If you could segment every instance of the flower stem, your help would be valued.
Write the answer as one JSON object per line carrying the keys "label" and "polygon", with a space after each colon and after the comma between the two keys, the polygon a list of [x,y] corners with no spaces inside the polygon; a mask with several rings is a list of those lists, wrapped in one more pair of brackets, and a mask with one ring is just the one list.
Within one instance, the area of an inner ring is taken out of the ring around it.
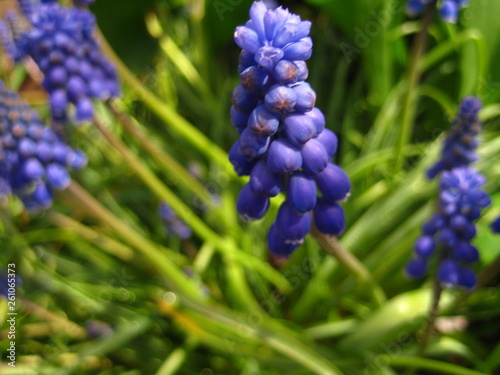
{"label": "flower stem", "polygon": [[172,285],[176,289],[183,292],[198,301],[202,298],[201,294],[196,285],[184,275],[157,245],[151,242],[134,231],[125,223],[112,214],[84,189],[79,185],[73,181],[66,191],[82,204],[88,215],[93,217],[108,225],[133,247],[151,261],[163,274],[163,275]]}
{"label": "flower stem", "polygon": [[431,304],[428,315],[425,327],[422,335],[420,341],[417,353],[419,356],[423,356],[432,337],[434,333],[435,327],[435,322],[439,314],[439,304],[443,289],[441,283],[439,279],[436,274],[433,285],[433,291]]}
{"label": "flower stem", "polygon": [[370,273],[360,261],[351,253],[345,249],[336,237],[323,234],[313,224],[312,233],[313,235],[328,254],[335,258],[345,269],[356,277],[371,293],[374,301],[380,306],[387,300],[383,290],[375,281]]}
{"label": "flower stem", "polygon": [[421,68],[420,59],[423,54],[426,45],[429,27],[434,15],[436,6],[434,1],[426,7],[422,21],[422,25],[420,31],[416,36],[411,52],[410,58],[410,62],[407,74],[407,86],[403,104],[402,115],[402,124],[396,149],[395,155],[397,159],[395,164],[396,168],[396,173],[400,171],[402,167],[404,159],[404,148],[408,143],[412,134],[413,128],[413,124],[415,113],[416,87],[421,75]]}
{"label": "flower stem", "polygon": [[238,249],[233,239],[222,237],[216,233],[204,223],[204,221],[187,206],[151,172],[149,168],[117,138],[111,132],[110,133],[98,119],[94,118],[94,124],[96,128],[113,147],[121,154],[128,165],[151,190],[161,199],[166,201],[174,211],[180,219],[190,226],[197,235],[213,245],[217,249],[231,260],[236,260],[247,265],[251,264],[255,269],[259,271],[282,291],[289,290],[289,283],[281,274],[272,268],[269,264],[261,262],[260,259],[245,253]]}
{"label": "flower stem", "polygon": [[199,198],[208,206],[214,206],[213,198],[200,182],[186,171],[178,162],[165,152],[157,145],[152,142],[139,128],[131,117],[119,109],[116,101],[108,100],[106,104],[115,117],[120,121],[126,131],[135,139],[139,142],[143,149],[147,151],[170,175],[172,179],[180,182],[184,188],[188,189]]}
{"label": "flower stem", "polygon": [[150,109],[167,124],[174,133],[190,143],[197,149],[212,161],[218,164],[228,173],[232,176],[235,176],[233,168],[229,162],[226,153],[188,121],[174,110],[165,104],[153,93],[143,85],[120,59],[115,53],[109,45],[103,35],[99,31],[99,37],[101,44],[103,50],[116,66],[120,75],[123,79],[137,94]]}

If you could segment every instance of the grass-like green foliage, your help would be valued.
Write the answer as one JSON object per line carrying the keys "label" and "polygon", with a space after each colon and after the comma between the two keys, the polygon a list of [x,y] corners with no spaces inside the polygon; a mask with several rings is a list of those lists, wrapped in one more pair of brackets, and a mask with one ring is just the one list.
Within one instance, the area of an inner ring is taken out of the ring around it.
{"label": "grass-like green foliage", "polygon": [[[268,259],[265,237],[277,205],[260,222],[245,224],[236,215],[235,200],[244,180],[234,175],[225,154],[237,136],[229,121],[230,92],[237,83],[237,48],[232,41],[233,28],[246,22],[250,1],[202,0],[157,1],[100,0],[92,6],[104,34],[123,62],[119,66],[124,94],[113,106],[133,119],[124,127],[104,104],[97,109],[98,125],[69,129],[73,144],[87,152],[90,166],[73,176],[79,184],[58,195],[56,207],[43,214],[28,217],[15,199],[1,207],[0,265],[15,262],[23,282],[17,293],[17,368],[0,365],[2,374],[98,375],[235,374],[447,374],[466,375],[497,374],[500,370],[498,265],[499,239],[488,231],[488,223],[500,213],[500,72],[497,68],[500,57],[499,1],[472,0],[457,25],[445,25],[436,17],[430,25],[427,46],[419,61],[412,61],[411,48],[422,23],[404,16],[404,0],[331,0],[285,1],[281,4],[313,22],[314,57],[309,61],[310,83],[318,95],[317,105],[327,116],[327,126],[340,136],[340,150],[336,160],[352,179],[352,195],[345,205],[348,227],[340,240],[344,248],[360,260],[370,275],[348,272],[310,236],[283,266]],[[478,95],[486,106],[481,114],[485,126],[476,167],[489,179],[486,188],[495,201],[480,220],[476,242],[482,259],[474,268],[486,282],[470,296],[455,290],[444,294],[440,306],[440,331],[432,336],[423,358],[418,355],[418,344],[431,300],[432,280],[406,280],[403,271],[421,226],[433,210],[438,184],[425,180],[424,173],[438,155],[443,132],[447,130],[462,96]],[[157,213],[158,202],[164,199],[195,234],[188,242],[166,235]],[[2,71],[3,78],[13,88],[27,80],[24,68]],[[86,326],[96,320],[107,327],[99,338],[88,337]],[[1,339],[6,339],[6,300],[0,299]],[[201,176],[194,178],[185,170],[190,162],[201,166]],[[211,194],[220,195],[220,204],[212,205]],[[418,79],[411,83],[411,64]],[[3,355],[8,347],[7,339],[0,346]],[[383,292],[374,298],[373,287]]]}

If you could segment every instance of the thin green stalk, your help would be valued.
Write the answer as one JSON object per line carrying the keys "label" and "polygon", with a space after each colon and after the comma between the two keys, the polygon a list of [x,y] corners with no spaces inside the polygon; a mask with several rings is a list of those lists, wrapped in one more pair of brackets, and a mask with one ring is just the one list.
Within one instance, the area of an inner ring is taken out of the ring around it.
{"label": "thin green stalk", "polygon": [[380,363],[386,363],[392,366],[410,368],[417,368],[429,370],[433,373],[435,372],[453,375],[490,375],[488,374],[445,362],[414,356],[401,355],[397,356],[395,355],[381,355],[376,357]]}
{"label": "thin green stalk", "polygon": [[197,340],[191,337],[186,340],[186,341],[183,347],[179,347],[174,350],[166,359],[163,363],[158,370],[155,375],[172,375],[176,373],[181,369],[182,365],[186,360],[189,353],[195,348],[197,344]]}
{"label": "thin green stalk", "polygon": [[98,232],[88,227],[73,219],[55,211],[49,211],[46,216],[51,222],[59,227],[71,229],[71,233],[75,234],[89,242],[98,244],[100,248],[124,261],[129,261],[133,258],[134,254],[133,250],[128,247],[109,237],[105,236],[102,232]]}
{"label": "thin green stalk", "polygon": [[318,231],[316,227],[313,224],[312,234],[327,253],[336,259],[347,271],[355,276],[366,288],[371,294],[375,302],[380,306],[387,300],[383,290],[375,281],[371,274],[355,256],[343,247],[336,237],[332,236],[328,236]]}
{"label": "thin green stalk", "polygon": [[190,174],[173,158],[165,152],[142,132],[132,118],[127,114],[120,110],[116,102],[112,100],[107,100],[106,104],[115,117],[119,120],[123,127],[133,138],[139,142],[143,149],[147,151],[164,169],[173,179],[180,182],[184,188],[190,191],[203,201],[207,206],[213,206],[214,202],[212,197],[205,187],[195,178]]}
{"label": "thin green stalk", "polygon": [[402,114],[402,121],[400,134],[395,154],[396,158],[396,172],[399,172],[404,162],[404,148],[409,142],[413,129],[413,124],[415,113],[416,89],[421,73],[421,68],[420,59],[423,54],[426,45],[428,30],[435,12],[436,6],[434,2],[427,6],[423,17],[421,30],[417,35],[414,42],[411,53],[410,62],[407,75],[408,79],[403,105]]}
{"label": "thin green stalk", "polygon": [[183,273],[165,254],[157,245],[151,242],[134,231],[127,224],[116,217],[77,183],[73,181],[66,191],[82,205],[88,215],[93,217],[108,225],[119,235],[138,251],[148,258],[158,269],[162,271],[164,277],[171,282],[176,289],[185,293],[194,299],[199,300],[203,298],[197,286],[190,280]]}
{"label": "thin green stalk", "polygon": [[233,168],[229,162],[226,153],[216,144],[209,139],[193,125],[173,109],[166,105],[154,94],[144,86],[117,56],[107,42],[102,33],[99,33],[99,37],[103,49],[107,55],[115,64],[120,75],[123,79],[137,94],[150,109],[167,124],[174,133],[188,142],[214,162],[220,165],[224,170],[232,176],[235,176]]}
{"label": "thin green stalk", "polygon": [[241,251],[237,247],[234,239],[221,237],[205,224],[203,220],[197,215],[187,206],[151,172],[149,168],[117,138],[102,125],[100,121],[94,118],[94,124],[96,128],[104,137],[123,157],[127,164],[141,179],[159,198],[166,201],[177,215],[181,219],[185,222],[203,239],[212,244],[226,256],[230,259],[234,259],[248,265],[250,264],[278,287],[281,291],[285,291],[289,289],[289,283],[280,273],[275,270],[268,264],[255,257]]}

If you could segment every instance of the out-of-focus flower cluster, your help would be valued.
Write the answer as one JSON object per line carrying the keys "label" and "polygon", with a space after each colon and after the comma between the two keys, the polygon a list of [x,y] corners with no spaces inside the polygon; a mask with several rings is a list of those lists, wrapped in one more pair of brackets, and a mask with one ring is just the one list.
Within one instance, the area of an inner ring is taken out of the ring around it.
{"label": "out-of-focus flower cluster", "polygon": [[491,200],[486,192],[481,189],[485,182],[485,178],[471,167],[471,163],[477,160],[475,150],[478,144],[477,136],[482,128],[478,118],[478,113],[481,108],[481,103],[477,98],[469,97],[461,101],[458,115],[445,139],[440,160],[427,172],[428,178],[433,178],[439,174],[440,190],[437,210],[431,218],[424,224],[421,235],[417,240],[414,247],[414,258],[407,264],[406,273],[412,277],[422,277],[426,272],[429,261],[436,252],[438,260],[438,277],[445,287],[458,286],[468,289],[474,288],[476,281],[475,275],[467,265],[476,262],[479,258],[478,250],[470,243],[476,235],[475,221],[480,218],[482,209],[491,204]]}
{"label": "out-of-focus flower cluster", "polygon": [[14,92],[8,89],[0,82],[0,197],[12,192],[20,198],[28,209],[34,211],[51,207],[54,189],[59,190],[65,189],[71,182],[68,170],[81,168],[86,165],[86,157],[80,150],[74,150],[63,142],[53,130],[43,125],[37,114]]}
{"label": "out-of-focus flower cluster", "polygon": [[0,31],[5,49],[14,59],[19,60],[25,57],[31,57],[37,64],[44,75],[43,85],[49,95],[53,119],[57,121],[67,121],[69,108],[75,107],[74,119],[79,122],[91,121],[94,111],[92,99],[103,100],[118,96],[120,92],[118,79],[115,68],[102,53],[95,38],[96,28],[94,16],[85,8],[77,7],[63,7],[55,1],[18,0],[25,19],[10,13],[6,23],[0,24]]}
{"label": "out-of-focus flower cluster", "polygon": [[[270,198],[282,192],[286,194],[286,201],[281,205],[276,219],[269,231],[268,244],[272,253],[278,256],[285,257],[301,244],[311,227],[311,210],[317,227],[321,232],[332,235],[340,235],[344,229],[345,222],[343,208],[338,204],[347,197],[350,190],[349,178],[340,167],[332,163],[332,158],[337,149],[337,136],[325,127],[325,119],[321,111],[315,107],[316,94],[307,82],[308,70],[305,61],[312,55],[312,42],[309,34],[311,23],[280,7],[273,10],[267,8],[264,2],[254,2],[250,10],[250,19],[245,26],[236,27],[234,38],[238,46],[242,48],[239,60],[240,84],[232,92],[231,122],[241,136],[229,151],[229,157],[238,175],[250,175],[250,182],[242,189],[237,202],[237,209],[244,220],[258,219],[264,216],[269,206]],[[318,188],[321,194],[318,198]]]}
{"label": "out-of-focus flower cluster", "polygon": [[185,240],[191,237],[192,233],[191,229],[182,221],[177,217],[175,213],[166,202],[162,201],[159,206],[159,215],[166,229],[168,234],[177,236],[181,239]]}
{"label": "out-of-focus flower cluster", "polygon": [[[439,9],[439,13],[442,20],[449,23],[455,23],[457,22],[460,9],[468,5],[470,0],[445,0],[442,1]],[[412,17],[420,15],[424,10],[427,5],[436,1],[437,0],[408,0],[406,7],[407,13]]]}

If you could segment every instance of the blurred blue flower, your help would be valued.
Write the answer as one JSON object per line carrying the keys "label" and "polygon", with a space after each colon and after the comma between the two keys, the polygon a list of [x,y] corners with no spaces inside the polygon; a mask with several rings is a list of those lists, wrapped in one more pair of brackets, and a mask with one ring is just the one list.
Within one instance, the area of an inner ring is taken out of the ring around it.
{"label": "blurred blue flower", "polygon": [[185,240],[190,238],[192,234],[191,230],[185,223],[178,219],[175,213],[165,201],[161,201],[159,207],[159,215],[168,233],[169,234],[177,236],[181,239]]}
{"label": "blurred blue flower", "polygon": [[[250,175],[250,181],[241,191],[237,201],[237,210],[244,220],[262,219],[269,207],[269,199],[283,192],[288,196],[280,208],[275,223],[271,226],[268,236],[269,249],[276,256],[287,257],[303,242],[312,225],[311,214],[313,213],[319,230],[326,234],[340,235],[344,229],[345,222],[343,209],[337,202],[345,200],[350,190],[350,182],[343,170],[331,162],[337,148],[337,138],[333,132],[325,128],[325,119],[321,111],[315,107],[316,94],[307,82],[308,70],[305,61],[312,55],[312,41],[309,35],[311,23],[280,7],[272,10],[262,1],[257,1],[250,8],[250,20],[243,26],[237,27],[234,34],[235,43],[242,48],[239,61],[240,84],[232,92],[231,122],[241,136],[229,151],[229,158],[238,175]],[[318,187],[323,198],[318,200]]]}
{"label": "blurred blue flower", "polygon": [[407,275],[411,277],[422,277],[425,273],[429,260],[437,253],[440,260],[438,267],[438,277],[445,287],[459,286],[468,289],[475,288],[475,277],[468,265],[477,261],[479,257],[478,250],[470,243],[476,235],[475,221],[481,216],[481,210],[489,205],[491,201],[487,193],[481,189],[485,182],[485,178],[472,168],[462,167],[443,172],[440,177],[440,192],[437,212],[424,224],[421,236],[416,241],[414,247],[414,257],[408,264],[406,268]]}
{"label": "blurred blue flower", "polygon": [[[439,10],[439,14],[442,20],[448,23],[456,23],[458,19],[460,8],[467,6],[469,4],[469,0],[443,0],[440,4]],[[420,15],[424,10],[427,4],[434,2],[436,0],[408,0],[406,6],[406,10],[407,14],[413,17]]]}
{"label": "blurred blue flower", "polygon": [[120,95],[119,83],[115,68],[102,53],[95,38],[96,27],[94,16],[86,9],[78,7],[66,8],[54,1],[18,0],[21,9],[24,13],[25,18],[10,16],[8,24],[2,23],[0,29],[3,43],[7,52],[17,61],[28,55],[35,61],[44,75],[43,85],[49,94],[53,119],[57,121],[67,121],[69,108],[74,107],[74,119],[78,122],[91,121],[94,111],[92,99],[104,100]]}
{"label": "blurred blue flower", "polygon": [[494,233],[500,233],[500,217],[499,215],[491,224],[491,229],[493,232]]}
{"label": "blurred blue flower", "polygon": [[24,203],[28,210],[34,211],[49,208],[52,204],[54,190],[63,190],[70,184],[71,180],[68,170],[81,168],[86,165],[87,159],[81,151],[72,149],[61,140],[52,129],[44,126],[38,116],[16,93],[9,90],[0,81],[0,197],[11,192],[18,196]]}
{"label": "blurred blue flower", "polygon": [[477,138],[482,128],[481,124],[478,118],[478,113],[482,107],[480,100],[474,97],[467,97],[462,100],[457,118],[453,121],[451,129],[446,136],[441,154],[441,158],[427,171],[427,177],[433,178],[442,171],[447,170],[457,167],[466,167],[477,160],[476,149],[479,143]]}

